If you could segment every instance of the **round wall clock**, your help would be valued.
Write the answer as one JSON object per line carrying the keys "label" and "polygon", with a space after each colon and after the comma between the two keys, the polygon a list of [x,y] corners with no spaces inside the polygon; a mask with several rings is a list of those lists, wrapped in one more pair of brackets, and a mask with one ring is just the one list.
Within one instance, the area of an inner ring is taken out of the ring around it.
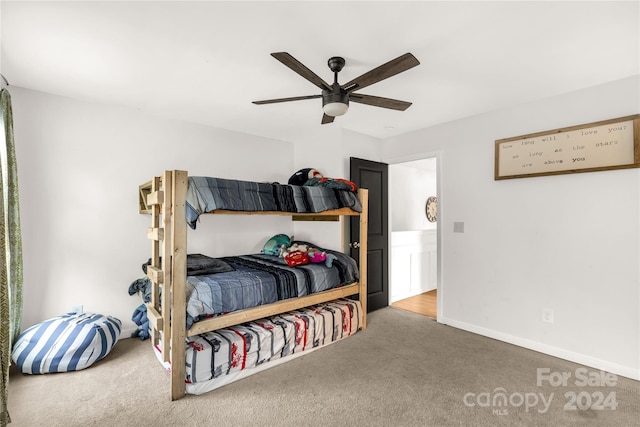
{"label": "round wall clock", "polygon": [[427,199],[425,211],[426,211],[426,216],[429,222],[436,222],[437,220],[437,197],[433,196],[432,196]]}

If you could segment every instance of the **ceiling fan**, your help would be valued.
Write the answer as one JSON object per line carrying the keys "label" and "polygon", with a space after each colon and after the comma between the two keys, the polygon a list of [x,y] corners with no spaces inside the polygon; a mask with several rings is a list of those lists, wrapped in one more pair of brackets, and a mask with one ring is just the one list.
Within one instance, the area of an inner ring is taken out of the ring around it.
{"label": "ceiling fan", "polygon": [[410,53],[402,55],[342,85],[338,84],[338,74],[346,64],[343,57],[331,57],[328,61],[328,66],[334,74],[334,82],[330,85],[287,52],[270,53],[276,59],[322,90],[322,94],[256,101],[252,102],[258,105],[318,98],[322,98],[323,104],[323,115],[321,123],[325,124],[333,122],[336,116],[344,115],[347,111],[350,101],[363,104],[402,111],[406,110],[411,104],[410,102],[356,93],[359,90],[419,65],[419,61]]}

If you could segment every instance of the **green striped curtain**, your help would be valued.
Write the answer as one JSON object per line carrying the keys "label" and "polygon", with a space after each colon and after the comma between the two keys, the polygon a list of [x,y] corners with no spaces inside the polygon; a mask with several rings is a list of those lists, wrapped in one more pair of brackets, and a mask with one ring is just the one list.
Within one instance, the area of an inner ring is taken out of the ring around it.
{"label": "green striped curtain", "polygon": [[0,187],[2,195],[2,203],[0,203],[0,358],[2,374],[2,384],[0,390],[2,404],[0,416],[0,425],[5,426],[10,422],[10,418],[7,407],[10,359],[12,344],[18,336],[22,317],[22,289],[23,281],[22,246],[19,211],[17,170],[13,130],[13,120],[10,93],[3,88],[0,92],[0,113],[1,117],[0,148],[1,157],[0,166]]}

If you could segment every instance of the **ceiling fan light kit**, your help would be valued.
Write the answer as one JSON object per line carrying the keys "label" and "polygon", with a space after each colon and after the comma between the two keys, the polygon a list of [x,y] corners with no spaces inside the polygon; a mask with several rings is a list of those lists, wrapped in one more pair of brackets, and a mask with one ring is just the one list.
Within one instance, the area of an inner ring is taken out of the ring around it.
{"label": "ceiling fan light kit", "polygon": [[275,58],[323,91],[321,95],[312,95],[257,101],[252,102],[258,105],[318,98],[322,97],[323,107],[323,115],[321,123],[325,124],[333,122],[334,118],[345,114],[349,108],[349,101],[385,108],[404,111],[412,104],[409,102],[362,94],[353,92],[419,65],[419,61],[409,52],[378,67],[358,77],[343,85],[338,84],[338,74],[346,64],[343,57],[331,57],[328,61],[328,66],[334,74],[334,83],[330,85],[292,56],[286,52],[278,52],[270,54]]}
{"label": "ceiling fan light kit", "polygon": [[333,117],[344,115],[348,110],[349,106],[348,105],[348,100],[347,99],[345,103],[341,101],[335,102],[324,103],[323,108],[323,112],[327,115]]}
{"label": "ceiling fan light kit", "polygon": [[338,86],[336,92],[323,91],[323,108],[324,114],[334,117],[344,115],[348,111],[349,105],[349,97],[347,93]]}

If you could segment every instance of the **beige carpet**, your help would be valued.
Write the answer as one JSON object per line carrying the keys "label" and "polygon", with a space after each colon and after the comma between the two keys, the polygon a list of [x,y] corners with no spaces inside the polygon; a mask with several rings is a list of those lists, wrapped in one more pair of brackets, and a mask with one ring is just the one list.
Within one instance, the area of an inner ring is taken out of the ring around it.
{"label": "beige carpet", "polygon": [[[155,358],[147,340],[123,339],[104,360],[83,371],[70,373],[28,376],[13,371],[10,378],[9,407],[13,422],[10,426],[407,426],[518,426],[584,426],[640,426],[640,382],[618,377],[615,386],[598,380],[601,386],[584,386],[579,383],[583,373],[589,378],[600,376],[599,371],[555,358],[441,325],[425,317],[390,307],[371,313],[368,329],[339,343],[201,396],[188,396],[176,402],[169,402],[169,378]],[[547,369],[552,380],[568,372],[571,376],[565,386],[537,385],[537,368]]]}

